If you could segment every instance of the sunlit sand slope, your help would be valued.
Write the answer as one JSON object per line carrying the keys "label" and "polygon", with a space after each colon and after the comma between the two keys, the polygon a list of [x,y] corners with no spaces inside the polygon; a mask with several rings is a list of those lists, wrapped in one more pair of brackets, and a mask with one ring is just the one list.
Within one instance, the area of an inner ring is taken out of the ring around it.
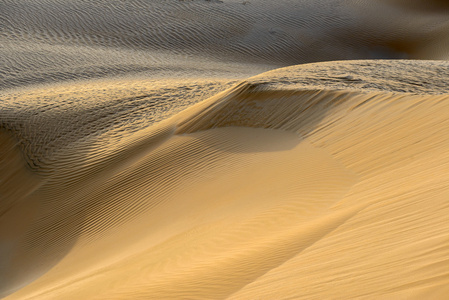
{"label": "sunlit sand slope", "polygon": [[[449,191],[449,97],[444,83],[449,79],[447,62],[379,61],[355,61],[298,66],[276,70],[233,84],[230,80],[156,81],[141,95],[132,88],[142,89],[142,80],[93,83],[88,86],[59,86],[50,91],[30,90],[2,95],[1,172],[0,238],[1,242],[0,291],[8,299],[335,299],[446,299],[449,283],[449,205],[447,199]],[[180,93],[187,103],[175,105],[169,100]],[[165,90],[168,99],[151,106]],[[310,85],[304,84],[304,78],[311,78]]]}

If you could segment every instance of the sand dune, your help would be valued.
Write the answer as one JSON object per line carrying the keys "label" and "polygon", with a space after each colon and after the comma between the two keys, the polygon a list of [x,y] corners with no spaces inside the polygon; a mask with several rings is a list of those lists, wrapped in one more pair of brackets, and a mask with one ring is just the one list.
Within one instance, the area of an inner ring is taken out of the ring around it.
{"label": "sand dune", "polygon": [[[5,1],[0,2],[0,178],[0,297],[12,299],[446,299],[449,292],[449,151],[449,62],[444,60],[400,60],[396,58],[448,59],[448,10],[444,1],[280,1],[80,1]],[[341,61],[335,59],[366,59]]]}
{"label": "sand dune", "polygon": [[[9,263],[4,267],[3,290],[22,288],[7,299],[152,298],[271,298],[286,297],[315,299],[330,297],[408,297],[426,289],[436,294],[447,281],[447,228],[447,140],[445,136],[449,97],[438,93],[438,80],[432,94],[405,80],[395,81],[388,76],[408,79],[407,65],[417,68],[418,62],[390,62],[363,61],[344,63],[326,63],[337,69],[340,64],[364,79],[372,66],[381,71],[388,65],[396,72],[382,77],[398,89],[413,89],[414,94],[388,90],[368,92],[342,85],[344,89],[314,89],[301,84],[302,69],[325,67],[318,65],[288,68],[257,76],[154,125],[128,126],[122,118],[120,139],[114,136],[114,119],[102,119],[101,128],[109,128],[102,134],[92,121],[82,138],[75,135],[55,137],[43,133],[42,139],[60,140],[55,145],[62,145],[71,137],[70,147],[57,149],[54,161],[39,159],[33,172],[23,164],[14,167],[21,179],[27,176],[32,178],[19,195],[12,194],[4,209],[3,241],[9,236],[9,247],[2,250]],[[14,97],[16,105],[25,102],[37,109],[41,103],[37,91]],[[81,107],[86,94],[98,99],[92,88],[78,91],[78,101],[64,102],[66,106]],[[19,219],[29,222],[11,234],[10,227]],[[25,155],[31,157],[25,140],[19,142]],[[134,99],[121,99],[119,106],[129,107]],[[15,137],[21,139],[29,129],[24,128],[24,135],[16,128]],[[69,126],[86,116],[72,116]],[[8,145],[11,158],[20,151]],[[281,74],[288,75],[290,82],[277,80]],[[435,69],[442,68],[448,63],[434,63]],[[102,114],[104,110],[94,109],[91,116]],[[112,91],[120,83],[109,83]],[[57,132],[65,132],[62,121]],[[58,114],[59,105],[49,111]],[[430,71],[430,63],[420,63]],[[35,106],[31,104],[30,93],[36,101]]]}

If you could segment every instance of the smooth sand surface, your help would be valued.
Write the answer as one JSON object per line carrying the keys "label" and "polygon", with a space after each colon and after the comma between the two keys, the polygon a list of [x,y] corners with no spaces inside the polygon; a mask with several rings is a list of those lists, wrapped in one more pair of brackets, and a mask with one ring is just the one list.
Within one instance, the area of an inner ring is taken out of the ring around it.
{"label": "smooth sand surface", "polygon": [[449,294],[449,61],[449,9],[444,1],[300,1],[228,0],[105,1],[1,1],[0,6],[0,204],[0,298],[19,299],[446,299]]}

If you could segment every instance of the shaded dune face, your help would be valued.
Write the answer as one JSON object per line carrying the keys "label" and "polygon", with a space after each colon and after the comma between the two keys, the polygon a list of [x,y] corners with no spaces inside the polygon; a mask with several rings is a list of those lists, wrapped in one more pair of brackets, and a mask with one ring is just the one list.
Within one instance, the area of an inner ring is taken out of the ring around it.
{"label": "shaded dune face", "polygon": [[386,0],[385,2],[393,4],[403,6],[401,7],[425,11],[430,11],[436,13],[446,13],[449,9],[449,4],[447,1],[443,0],[434,0],[430,1],[414,0],[409,1],[399,0]]}
{"label": "shaded dune face", "polygon": [[0,37],[2,46],[0,50],[1,88],[8,88],[32,84],[103,77],[118,75],[172,76],[186,73],[237,73],[230,70],[231,63],[242,72],[247,72],[246,77],[277,67],[310,62],[349,59],[396,58],[447,59],[448,36],[449,31],[447,13],[440,8],[443,4],[428,4],[440,13],[415,8],[421,1],[285,1],[281,2],[265,1],[119,1],[60,1],[56,0],[40,1],[8,1],[0,2]]}
{"label": "shaded dune face", "polygon": [[446,1],[358,0],[311,1],[227,0],[103,0],[95,1],[73,0],[0,0],[0,297],[15,299],[446,299],[449,292],[449,207],[447,203],[449,176],[449,93],[449,38],[448,6]]}

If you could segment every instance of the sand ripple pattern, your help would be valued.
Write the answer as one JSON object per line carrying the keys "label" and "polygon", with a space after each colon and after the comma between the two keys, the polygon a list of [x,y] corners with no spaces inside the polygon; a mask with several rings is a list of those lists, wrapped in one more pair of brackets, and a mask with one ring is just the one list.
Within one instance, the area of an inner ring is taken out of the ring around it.
{"label": "sand ripple pattern", "polygon": [[0,298],[9,300],[36,299],[383,299],[446,299],[449,294],[449,61],[449,5],[441,0],[100,0],[0,0]]}
{"label": "sand ripple pattern", "polygon": [[[449,247],[447,235],[449,164],[447,140],[449,100],[444,84],[449,78],[446,62],[388,61],[352,61],[298,66],[271,71],[237,83],[226,81],[155,81],[141,93],[150,82],[139,80],[93,82],[89,85],[58,86],[53,89],[27,90],[8,94],[2,103],[9,103],[2,112],[1,147],[4,155],[0,161],[1,178],[0,235],[2,245],[1,290],[6,299],[169,299],[180,298],[215,299],[294,298],[299,299],[348,298],[426,298],[443,299],[447,292]],[[180,107],[169,99],[193,98]],[[434,74],[433,89],[428,75]],[[420,68],[424,77],[414,76]],[[34,112],[37,118],[27,123]]]}
{"label": "sand ripple pattern", "polygon": [[386,1],[349,1],[287,1],[276,2],[264,0],[251,1],[235,0],[217,1],[195,0],[171,0],[159,1],[128,0],[72,1],[50,0],[41,1],[5,0],[0,3],[0,89],[41,83],[115,76],[168,74],[191,73],[196,69],[214,74],[229,70],[229,63],[254,75],[273,68],[301,63],[347,59],[386,58],[408,58],[447,59],[449,23],[447,11],[438,14],[431,10],[415,10]]}

